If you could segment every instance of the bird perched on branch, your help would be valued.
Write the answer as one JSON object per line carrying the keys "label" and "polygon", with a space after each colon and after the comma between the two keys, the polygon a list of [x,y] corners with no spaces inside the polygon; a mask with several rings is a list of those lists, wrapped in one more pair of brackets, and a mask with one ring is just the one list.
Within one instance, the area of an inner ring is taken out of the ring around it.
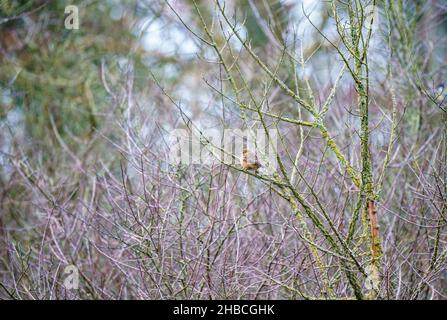
{"label": "bird perched on branch", "polygon": [[258,160],[257,156],[245,148],[244,148],[242,152],[241,165],[244,170],[253,170],[257,171],[262,165],[261,164]]}
{"label": "bird perched on branch", "polygon": [[446,92],[444,84],[440,84],[437,88],[436,92],[437,96],[436,95],[436,100],[441,103],[445,101],[443,100],[446,100],[447,96],[447,92]]}

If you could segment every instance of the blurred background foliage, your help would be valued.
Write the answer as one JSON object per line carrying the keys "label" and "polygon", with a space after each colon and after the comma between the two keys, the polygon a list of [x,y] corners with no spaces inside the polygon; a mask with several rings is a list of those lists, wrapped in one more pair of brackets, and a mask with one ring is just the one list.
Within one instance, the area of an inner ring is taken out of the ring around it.
{"label": "blurred background foliage", "polygon": [[2,1],[2,12],[7,17],[28,10],[25,8],[42,5],[42,9],[21,19],[14,19],[1,25],[2,38],[0,76],[0,87],[3,98],[1,102],[3,111],[15,108],[25,116],[25,127],[27,132],[42,149],[49,145],[44,140],[54,138],[54,128],[72,148],[77,149],[85,139],[90,139],[93,130],[103,124],[103,119],[99,116],[108,104],[108,98],[101,82],[100,73],[101,61],[117,60],[132,54],[132,58],[138,63],[142,55],[132,51],[136,38],[132,31],[126,14],[132,14],[132,8],[136,6],[128,0],[126,8],[131,12],[122,13],[122,18],[114,20],[110,18],[115,3],[111,1],[78,1],[82,27],[78,30],[64,29],[65,7],[74,1]]}

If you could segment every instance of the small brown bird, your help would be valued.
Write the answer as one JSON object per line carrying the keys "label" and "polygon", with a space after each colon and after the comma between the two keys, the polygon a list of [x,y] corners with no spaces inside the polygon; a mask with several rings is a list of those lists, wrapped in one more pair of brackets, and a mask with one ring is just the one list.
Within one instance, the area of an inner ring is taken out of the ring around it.
{"label": "small brown bird", "polygon": [[242,168],[245,170],[258,170],[262,165],[258,160],[257,155],[250,152],[246,149],[244,148],[242,153],[241,164]]}

